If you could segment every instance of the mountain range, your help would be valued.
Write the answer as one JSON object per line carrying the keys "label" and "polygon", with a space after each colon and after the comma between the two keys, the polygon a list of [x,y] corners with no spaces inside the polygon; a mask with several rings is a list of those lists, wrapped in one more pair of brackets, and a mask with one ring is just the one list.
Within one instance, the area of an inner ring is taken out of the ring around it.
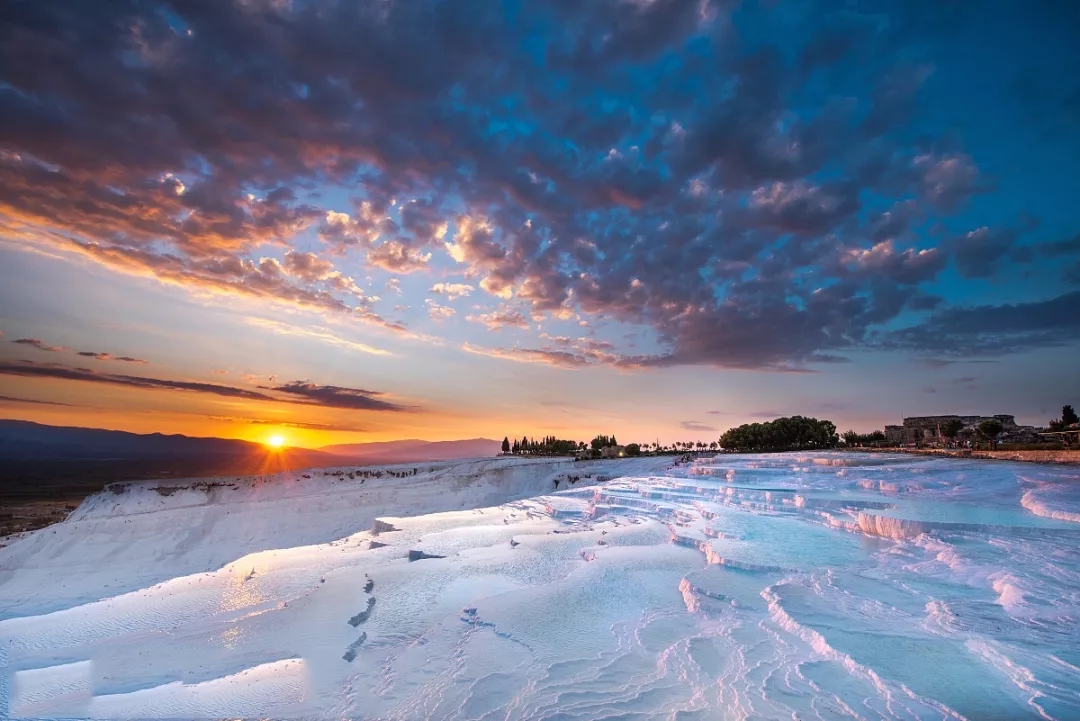
{"label": "mountain range", "polygon": [[[100,461],[170,459],[190,461],[194,459],[263,459],[269,451],[260,444],[240,440],[179,435],[143,434],[92,428],[53,426],[18,420],[0,420],[0,459],[25,461],[38,460]],[[316,449],[288,448],[283,453],[294,467],[309,467],[343,465],[351,463],[385,463],[434,461],[496,455],[500,449],[500,441],[488,439],[474,439],[432,442],[410,439],[396,441],[331,445]]]}
{"label": "mountain range", "polygon": [[274,452],[261,444],[232,439],[159,434],[141,434],[93,428],[51,426],[19,420],[0,420],[0,537],[13,532],[29,530],[62,520],[82,499],[110,483],[135,480],[199,478],[273,474],[310,468],[436,461],[494,455],[500,448],[500,442],[488,439],[433,442],[414,440],[336,445],[320,449],[286,448]]}

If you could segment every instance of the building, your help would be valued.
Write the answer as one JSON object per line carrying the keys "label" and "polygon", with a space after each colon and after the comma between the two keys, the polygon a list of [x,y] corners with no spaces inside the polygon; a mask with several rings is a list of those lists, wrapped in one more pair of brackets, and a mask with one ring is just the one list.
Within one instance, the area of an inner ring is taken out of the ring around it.
{"label": "building", "polygon": [[963,423],[964,429],[973,432],[981,422],[988,420],[999,420],[1003,427],[1003,434],[1013,434],[1020,430],[1015,421],[1014,416],[1001,414],[992,416],[969,416],[948,415],[904,418],[902,426],[886,426],[886,436],[888,440],[893,440],[899,428],[898,442],[904,445],[944,445],[947,440],[940,431],[947,423],[958,420]]}
{"label": "building", "polygon": [[605,459],[625,456],[625,446],[607,446],[600,449],[600,457]]}
{"label": "building", "polygon": [[1037,435],[1045,439],[1062,442],[1066,448],[1080,446],[1080,424],[1073,424],[1063,429],[1055,431],[1045,431],[1037,432]]}
{"label": "building", "polygon": [[886,425],[884,431],[887,442],[898,445],[903,443],[903,425]]}

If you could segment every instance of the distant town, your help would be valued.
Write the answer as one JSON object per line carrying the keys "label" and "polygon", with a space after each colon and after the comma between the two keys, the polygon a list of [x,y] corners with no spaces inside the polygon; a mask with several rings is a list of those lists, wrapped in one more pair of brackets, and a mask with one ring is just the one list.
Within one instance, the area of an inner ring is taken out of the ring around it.
{"label": "distant town", "polygon": [[726,452],[768,452],[838,448],[883,448],[1010,450],[1066,450],[1080,447],[1080,420],[1071,405],[1064,405],[1059,418],[1051,419],[1045,427],[1016,424],[1014,415],[942,415],[905,417],[901,423],[865,434],[852,430],[839,434],[831,421],[799,416],[785,417],[766,422],[747,424],[730,429],[715,441],[678,441],[667,444],[652,442],[619,444],[614,435],[597,435],[590,442],[563,440],[550,435],[537,440],[526,437],[511,441],[507,436],[502,443],[502,454],[507,455],[552,456],[572,456],[581,461],[645,455],[687,455]]}

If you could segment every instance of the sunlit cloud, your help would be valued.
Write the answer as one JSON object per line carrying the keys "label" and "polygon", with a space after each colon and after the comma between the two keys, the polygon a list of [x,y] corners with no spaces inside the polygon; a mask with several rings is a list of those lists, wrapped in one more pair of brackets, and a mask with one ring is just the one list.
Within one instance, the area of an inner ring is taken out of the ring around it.
{"label": "sunlit cloud", "polygon": [[307,338],[340,347],[374,355],[386,356],[393,355],[390,351],[359,342],[347,339],[324,327],[316,326],[300,326],[270,319],[255,317],[250,317],[245,319],[248,324],[266,329],[278,334]]}
{"label": "sunlit cloud", "polygon": [[451,301],[461,297],[465,297],[475,290],[474,286],[458,283],[437,283],[431,287],[430,291],[440,295],[444,295]]}
{"label": "sunlit cloud", "polygon": [[448,319],[454,316],[456,312],[452,307],[442,305],[431,299],[427,299],[425,303],[428,309],[429,315],[432,319],[439,321]]}
{"label": "sunlit cloud", "polygon": [[519,311],[511,309],[500,309],[488,313],[466,316],[466,320],[486,325],[489,330],[499,330],[503,328],[518,328],[525,329],[529,328],[529,323],[525,316]]}

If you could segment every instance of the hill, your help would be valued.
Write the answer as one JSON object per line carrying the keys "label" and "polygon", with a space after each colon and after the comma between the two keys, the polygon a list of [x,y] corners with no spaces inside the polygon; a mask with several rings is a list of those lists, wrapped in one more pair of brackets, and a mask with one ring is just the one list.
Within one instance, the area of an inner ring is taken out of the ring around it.
{"label": "hill", "polygon": [[430,442],[416,439],[385,442],[336,445],[317,450],[290,448],[271,452],[264,445],[240,440],[154,433],[143,434],[92,428],[53,426],[18,420],[0,420],[0,537],[13,531],[34,528],[60,520],[86,496],[115,481],[171,478],[175,479],[270,474],[311,468],[450,460],[495,456],[500,451],[500,442],[488,439]]}
{"label": "hill", "polygon": [[183,435],[143,434],[93,428],[53,426],[18,420],[0,420],[0,459],[11,460],[58,459],[124,459],[181,456],[245,456],[267,452],[261,445],[244,441],[209,437],[192,437]]}
{"label": "hill", "polygon": [[182,435],[140,434],[102,429],[52,426],[18,420],[0,420],[0,536],[13,531],[34,528],[59,520],[86,496],[115,481],[163,478],[189,478],[276,473],[310,468],[343,465],[343,457],[306,449],[287,449],[273,453],[260,444],[230,439],[190,437]]}

